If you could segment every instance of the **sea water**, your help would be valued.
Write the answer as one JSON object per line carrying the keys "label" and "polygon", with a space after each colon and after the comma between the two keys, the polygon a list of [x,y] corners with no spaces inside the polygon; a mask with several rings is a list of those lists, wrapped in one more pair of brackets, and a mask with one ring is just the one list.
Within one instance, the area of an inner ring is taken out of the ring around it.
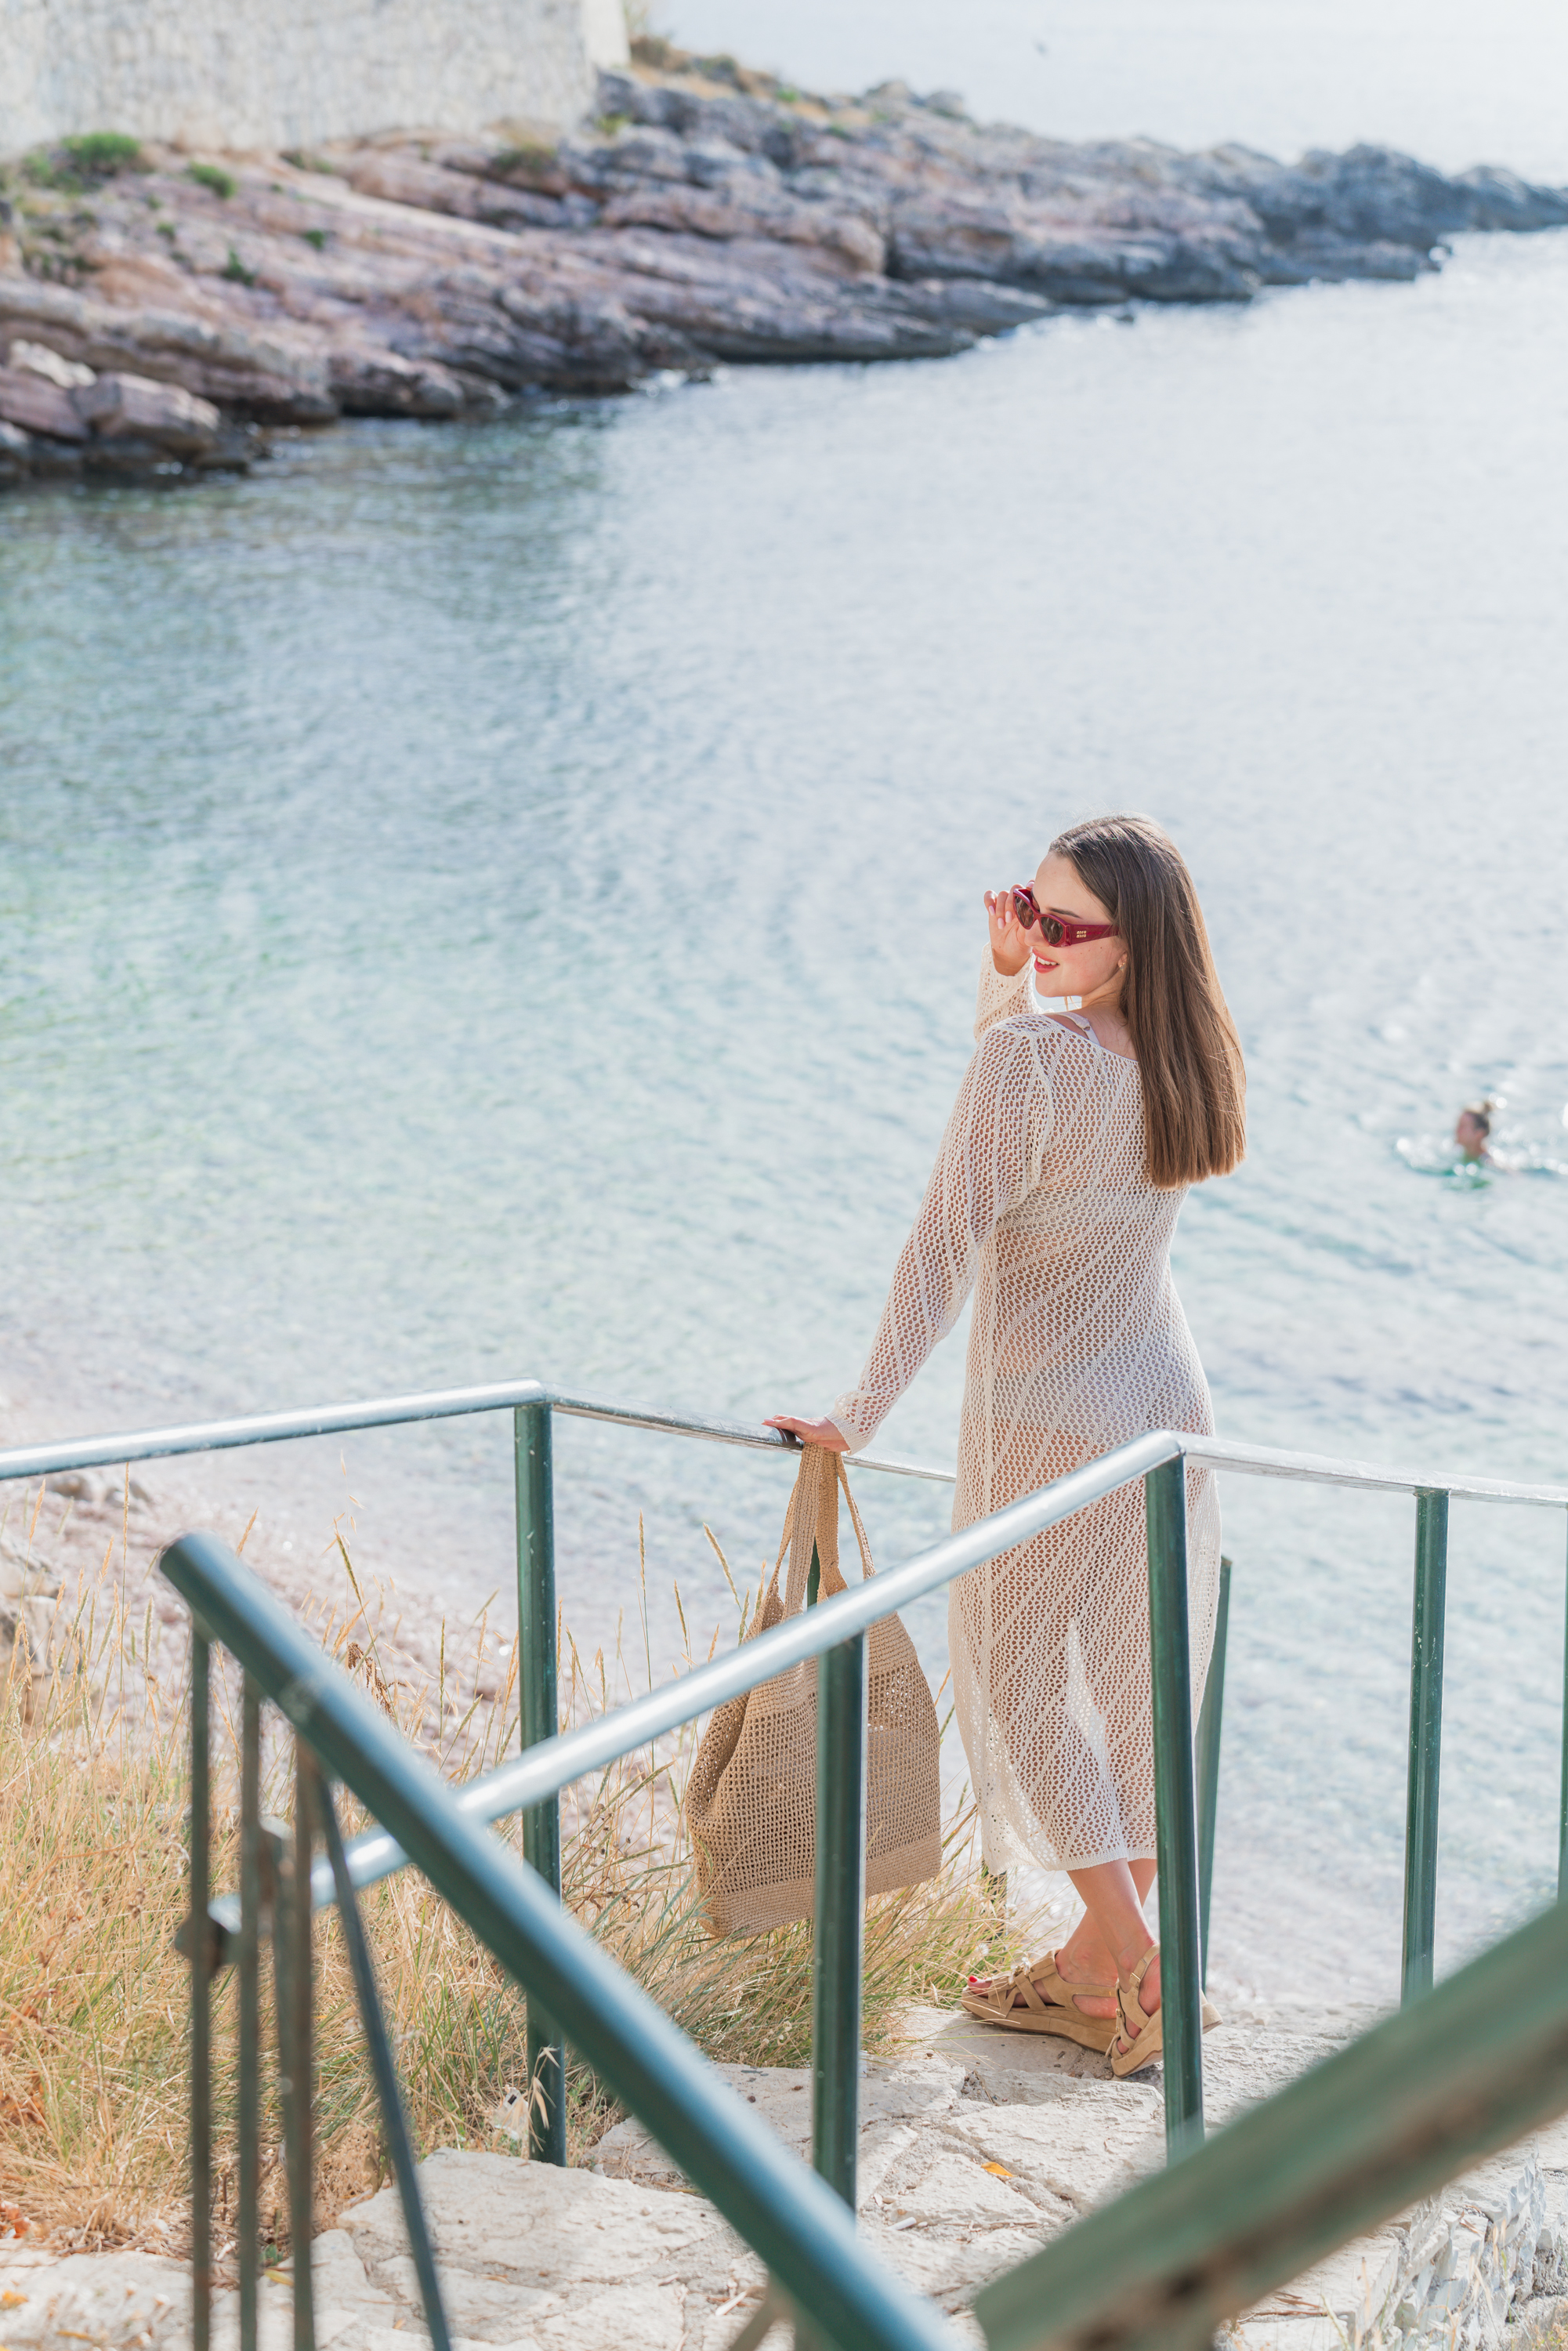
{"label": "sea water", "polygon": [[[548,403],[480,428],[361,425],[289,441],[247,481],[14,496],[0,508],[0,1363],[13,1431],[62,1433],[525,1374],[737,1416],[821,1409],[856,1374],[967,1054],[985,890],[1029,872],[1059,827],[1096,809],[1145,809],[1171,828],[1195,871],[1249,1064],[1249,1159],[1185,1207],[1176,1271],[1228,1436],[1428,1468],[1568,1481],[1568,1081],[1563,946],[1568,237],[1462,239],[1440,277],[1273,295],[1249,308],[1062,318],[950,361],[875,370],[741,371],[605,404]],[[1396,1983],[1414,1507],[1403,1500],[1227,1477],[1221,1493],[1235,1571],[1213,1936],[1222,1980],[1392,1994]],[[1454,1506],[1438,1920],[1442,1968],[1554,1892],[1565,1564],[1561,1515]],[[637,1620],[643,1518],[654,1671],[693,1638],[734,1617],[704,1521],[752,1583],[778,1536],[785,1475],[768,1458],[568,1423],[558,1432],[562,1604],[591,1644]],[[358,1495],[366,1545],[424,1605],[472,1610],[509,1574],[509,1430],[480,1420],[269,1456],[273,1494]],[[884,1429],[885,1449],[952,1459],[963,1333],[943,1347]],[[876,1556],[891,1564],[943,1531],[946,1490],[861,1479]],[[1500,1097],[1496,1168],[1454,1171],[1452,1118],[1479,1093]],[[911,1618],[935,1683],[945,1670],[944,1606]]]}

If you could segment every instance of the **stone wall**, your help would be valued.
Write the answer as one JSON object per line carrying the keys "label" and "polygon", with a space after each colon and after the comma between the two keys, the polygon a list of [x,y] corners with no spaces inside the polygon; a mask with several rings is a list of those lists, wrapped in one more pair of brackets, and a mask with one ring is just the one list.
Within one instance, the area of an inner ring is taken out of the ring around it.
{"label": "stone wall", "polygon": [[117,131],[184,146],[231,151],[287,148],[402,127],[466,132],[503,120],[565,129],[587,110],[596,67],[625,61],[626,37],[620,0],[0,0],[0,154],[16,153],[42,141],[99,131]]}

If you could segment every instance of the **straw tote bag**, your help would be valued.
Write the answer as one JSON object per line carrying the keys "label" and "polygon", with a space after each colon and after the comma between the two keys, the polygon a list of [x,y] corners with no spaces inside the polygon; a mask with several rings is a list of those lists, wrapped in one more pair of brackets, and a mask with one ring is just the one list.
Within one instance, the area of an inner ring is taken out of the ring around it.
{"label": "straw tote bag", "polygon": [[[803,1661],[716,1710],[702,1739],[687,1790],[687,1813],[709,1929],[716,1935],[756,1933],[814,1915],[817,1660]],[[896,1614],[871,1625],[865,1637],[868,1698],[865,1891],[870,1896],[936,1876],[941,1858],[938,1725],[932,1696],[909,1636]],[[866,1578],[873,1573],[866,1541],[841,1457],[817,1447],[806,1447],[791,1496],[778,1562],[750,1639],[799,1613],[804,1605],[814,1544],[821,1569],[820,1595],[825,1599],[846,1589],[838,1557],[838,1498],[843,1488]],[[778,1583],[787,1552],[789,1564],[782,1603]]]}

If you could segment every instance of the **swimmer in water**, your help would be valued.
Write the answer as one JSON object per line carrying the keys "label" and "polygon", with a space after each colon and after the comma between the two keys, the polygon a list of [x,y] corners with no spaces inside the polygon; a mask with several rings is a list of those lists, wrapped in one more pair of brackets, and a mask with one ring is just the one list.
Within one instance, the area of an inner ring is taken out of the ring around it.
{"label": "swimmer in water", "polygon": [[1469,1164],[1479,1164],[1490,1161],[1490,1140],[1491,1114],[1495,1105],[1490,1098],[1478,1104],[1468,1105],[1461,1111],[1456,1125],[1454,1139],[1465,1162]]}

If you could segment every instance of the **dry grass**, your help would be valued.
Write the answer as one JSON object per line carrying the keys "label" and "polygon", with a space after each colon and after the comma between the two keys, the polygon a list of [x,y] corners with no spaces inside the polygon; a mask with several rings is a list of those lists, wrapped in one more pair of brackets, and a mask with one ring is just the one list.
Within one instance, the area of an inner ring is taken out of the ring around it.
{"label": "dry grass", "polygon": [[[70,1597],[49,1677],[34,1680],[19,1647],[0,1688],[0,2213],[65,2243],[177,2246],[184,2240],[187,1970],[172,1947],[186,1905],[187,1649],[181,1625],[130,1621],[109,1574]],[[681,1802],[695,1729],[572,1791],[563,1816],[565,1900],[578,1917],[703,2049],[718,2060],[797,2065],[810,2059],[811,1934],[806,1926],[716,1945],[703,1925]],[[500,2095],[525,2078],[524,2000],[497,1962],[414,1871],[367,1893],[362,1905],[417,2146],[503,2146],[489,2119]],[[514,1652],[499,1648],[482,1621],[449,1656],[444,1635],[434,1685],[415,1685],[384,1651],[376,1598],[361,1593],[345,1551],[344,1608],[320,1610],[314,1631],[455,1781],[488,1767],[517,1742]],[[950,1830],[940,1879],[872,1904],[865,1927],[864,2043],[873,2052],[896,2043],[901,2009],[913,1998],[949,2001],[978,1959],[1009,1966],[1019,1954],[977,1872],[967,1817]],[[379,2184],[386,2166],[340,1929],[329,1917],[317,1924],[319,2226]],[[236,1679],[214,1662],[214,1886],[236,1882]],[[220,2214],[232,2195],[235,1983],[231,1970],[214,1989]],[[624,1655],[584,1664],[564,1629],[563,1720],[580,1720],[630,1694]],[[580,2161],[616,2111],[584,2066],[573,2065],[569,2085],[570,2154]],[[264,2203],[279,2254],[286,2249],[282,2189],[274,2114]],[[276,1733],[267,1749],[266,1809],[288,1816],[287,1753]],[[345,1832],[360,1821],[345,1797]]]}

